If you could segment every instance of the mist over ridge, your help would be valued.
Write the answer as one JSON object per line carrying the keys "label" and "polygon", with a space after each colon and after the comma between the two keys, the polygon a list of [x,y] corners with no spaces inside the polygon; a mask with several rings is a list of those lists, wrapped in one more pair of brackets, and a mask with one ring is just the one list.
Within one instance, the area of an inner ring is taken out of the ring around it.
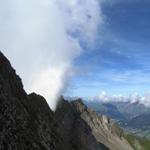
{"label": "mist over ridge", "polygon": [[50,0],[52,1],[46,0],[41,1],[39,0],[16,0],[12,1],[10,0],[6,0],[1,7],[0,13],[1,21],[0,38],[4,40],[0,41],[0,48],[7,56],[9,58],[19,74],[21,75],[26,89],[28,93],[34,91],[44,96],[47,100],[51,108],[55,109],[57,99],[65,90],[68,81],[70,76],[70,73],[73,68],[72,64],[75,58],[81,55],[84,51],[79,41],[83,41],[88,44],[92,45],[96,36],[98,26],[102,24],[102,17],[100,3],[98,0],[89,1],[91,0]]}

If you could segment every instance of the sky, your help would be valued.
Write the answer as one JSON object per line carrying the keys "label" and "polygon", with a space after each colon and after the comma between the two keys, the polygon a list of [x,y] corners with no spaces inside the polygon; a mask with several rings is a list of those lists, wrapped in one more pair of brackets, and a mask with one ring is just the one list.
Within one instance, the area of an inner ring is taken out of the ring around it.
{"label": "sky", "polygon": [[[129,95],[136,92],[142,95],[150,91],[150,41],[149,43],[150,35],[150,0],[125,0],[106,0],[101,5],[104,22],[103,27],[100,27],[97,38],[95,44],[92,48],[75,60],[74,64],[75,64],[76,75],[70,80],[69,85],[67,89],[66,95],[75,96],[90,97],[98,95],[103,91],[105,91],[111,95],[120,94],[128,96]],[[86,45],[82,44],[85,49],[89,49]]]}
{"label": "sky", "polygon": [[[22,79],[23,84],[25,89],[28,93],[35,92],[45,97],[50,107],[55,110],[57,103],[58,99],[66,90],[68,86],[69,81],[74,71],[74,64],[75,59],[79,57],[83,52],[90,50],[93,46],[97,37],[98,32],[102,25],[103,19],[101,12],[101,1],[97,0],[36,0],[7,0],[1,1],[0,10],[0,49],[7,57],[10,61],[12,65],[15,69],[17,73]],[[85,46],[89,48],[85,50]]]}
{"label": "sky", "polygon": [[[8,58],[11,62],[12,66],[16,69],[17,74],[22,78],[23,85],[27,93],[35,92],[45,97],[50,107],[54,110],[56,109],[58,98],[62,95],[68,96],[89,97],[93,97],[97,96],[106,98],[115,96],[112,95],[119,95],[130,95],[132,92],[134,99],[138,98],[140,94],[149,93],[150,77],[150,71],[149,67],[150,57],[150,45],[149,41],[150,37],[150,0],[144,0],[73,0],[4,0],[0,6],[0,49]],[[141,98],[149,101],[150,96],[144,96],[147,98]]]}

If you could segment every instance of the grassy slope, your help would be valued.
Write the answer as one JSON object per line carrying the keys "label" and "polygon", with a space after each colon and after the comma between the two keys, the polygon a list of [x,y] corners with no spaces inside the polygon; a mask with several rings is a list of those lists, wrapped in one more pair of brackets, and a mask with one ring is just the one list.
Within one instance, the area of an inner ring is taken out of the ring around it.
{"label": "grassy slope", "polygon": [[125,137],[127,140],[132,146],[135,150],[150,150],[150,140],[145,139],[143,138],[139,138],[132,135],[128,135],[130,134],[126,135],[125,136]]}

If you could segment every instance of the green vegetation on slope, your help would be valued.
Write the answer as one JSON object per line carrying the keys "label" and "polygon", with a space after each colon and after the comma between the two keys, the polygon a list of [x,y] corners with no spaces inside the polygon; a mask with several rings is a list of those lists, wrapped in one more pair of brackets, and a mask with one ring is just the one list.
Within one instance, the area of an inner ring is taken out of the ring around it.
{"label": "green vegetation on slope", "polygon": [[126,135],[125,136],[125,137],[127,140],[132,146],[135,150],[150,150],[150,140],[148,140],[146,139],[133,136],[133,135],[128,134]]}

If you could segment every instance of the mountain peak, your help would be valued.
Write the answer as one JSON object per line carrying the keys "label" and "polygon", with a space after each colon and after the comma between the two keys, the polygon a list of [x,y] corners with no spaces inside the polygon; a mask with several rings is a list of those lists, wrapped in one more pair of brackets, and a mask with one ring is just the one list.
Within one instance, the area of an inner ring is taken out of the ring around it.
{"label": "mountain peak", "polygon": [[0,52],[0,92],[4,94],[9,94],[19,97],[23,97],[25,98],[27,96],[25,91],[23,89],[23,85],[19,76],[15,74],[17,73],[16,72],[12,67],[10,63],[6,57]]}

